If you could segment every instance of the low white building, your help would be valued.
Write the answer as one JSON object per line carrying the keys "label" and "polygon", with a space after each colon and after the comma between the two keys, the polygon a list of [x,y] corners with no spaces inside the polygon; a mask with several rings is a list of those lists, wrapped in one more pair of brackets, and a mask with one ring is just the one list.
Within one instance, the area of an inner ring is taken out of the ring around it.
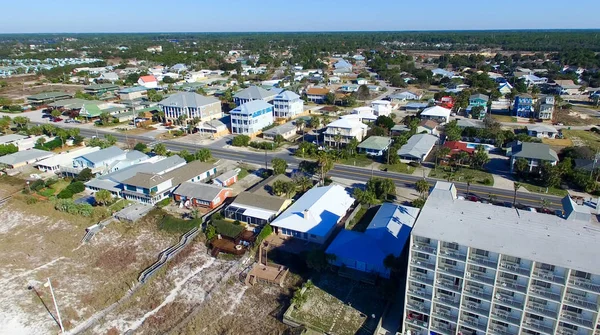
{"label": "low white building", "polygon": [[153,75],[144,75],[146,76],[141,76],[138,80],[138,85],[143,86],[149,89],[153,89],[158,87],[158,82],[157,78]]}
{"label": "low white building", "polygon": [[190,72],[186,74],[184,78],[187,83],[193,83],[199,81],[204,78],[206,77],[204,72],[200,71],[196,71],[198,72]]}
{"label": "low white building", "polygon": [[384,100],[375,100],[371,102],[371,108],[373,109],[373,113],[376,115],[381,116],[388,116],[391,114],[392,110],[392,105],[390,101]]}
{"label": "low white building", "polygon": [[558,130],[554,127],[549,125],[541,124],[536,124],[532,125],[528,125],[527,127],[527,131],[528,135],[532,137],[543,138],[549,138],[554,139],[558,133]]}
{"label": "low white building", "polygon": [[100,147],[85,147],[78,149],[61,153],[51,157],[39,161],[34,164],[35,167],[41,171],[46,172],[59,172],[61,169],[61,167],[72,167],[74,159],[100,150]]}
{"label": "low white building", "polygon": [[408,161],[414,161],[421,162],[425,161],[427,157],[430,153],[438,141],[438,137],[428,134],[416,134],[411,137],[406,144],[401,147],[397,152],[397,153],[401,160]]}
{"label": "low white building", "polygon": [[324,187],[316,187],[311,189],[302,196],[276,219],[270,224],[274,229],[275,233],[283,237],[300,239],[319,244],[325,243],[338,223],[347,215],[355,201],[345,189],[337,184]]}
{"label": "low white building", "polygon": [[274,107],[273,109],[274,117],[277,118],[293,118],[303,113],[304,102],[299,95],[291,91],[283,91],[274,98],[272,103]]}
{"label": "low white building", "polygon": [[443,124],[449,122],[451,111],[452,110],[439,106],[435,106],[424,109],[421,113],[420,116],[421,119],[429,119],[437,121],[441,124]]}

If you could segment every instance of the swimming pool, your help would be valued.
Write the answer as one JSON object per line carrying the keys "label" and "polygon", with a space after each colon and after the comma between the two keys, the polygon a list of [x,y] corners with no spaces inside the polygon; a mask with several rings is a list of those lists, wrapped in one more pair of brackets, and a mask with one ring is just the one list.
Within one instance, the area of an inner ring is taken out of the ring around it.
{"label": "swimming pool", "polygon": [[465,142],[466,143],[466,147],[470,149],[475,149],[479,146],[483,146],[484,150],[489,152],[495,149],[495,146],[494,146],[490,144],[479,143]]}

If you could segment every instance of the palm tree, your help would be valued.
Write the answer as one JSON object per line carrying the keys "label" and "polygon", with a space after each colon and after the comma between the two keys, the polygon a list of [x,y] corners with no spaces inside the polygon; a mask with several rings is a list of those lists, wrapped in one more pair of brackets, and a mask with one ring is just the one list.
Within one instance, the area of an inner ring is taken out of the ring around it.
{"label": "palm tree", "polygon": [[94,196],[96,203],[101,204],[99,205],[104,205],[108,204],[112,200],[112,196],[110,192],[106,190],[101,190],[97,192],[96,193]]}
{"label": "palm tree", "polygon": [[339,151],[340,144],[341,146],[342,137],[339,133],[335,135],[334,136],[334,140],[336,144],[336,147]]}
{"label": "palm tree", "polygon": [[415,188],[419,193],[422,199],[423,198],[424,198],[425,193],[428,192],[429,188],[429,183],[424,179],[420,179],[422,180],[418,180],[415,184]]}
{"label": "palm tree", "polygon": [[516,205],[516,201],[517,193],[518,189],[521,187],[521,183],[517,182],[514,182],[514,191],[513,206]]}
{"label": "palm tree", "polygon": [[474,176],[472,174],[468,174],[464,176],[464,179],[466,183],[467,187],[467,195],[468,195],[470,190],[470,186],[473,180],[474,180]]}
{"label": "palm tree", "polygon": [[160,111],[156,114],[159,119],[159,121],[163,121],[161,122],[166,123],[166,118],[165,113],[164,111]]}
{"label": "palm tree", "polygon": [[439,158],[443,159],[451,152],[450,148],[441,146],[435,153],[436,161],[435,165],[437,168]]}
{"label": "palm tree", "polygon": [[321,122],[321,118],[320,120],[319,116],[313,115],[310,120],[310,124],[313,129],[320,129]]}

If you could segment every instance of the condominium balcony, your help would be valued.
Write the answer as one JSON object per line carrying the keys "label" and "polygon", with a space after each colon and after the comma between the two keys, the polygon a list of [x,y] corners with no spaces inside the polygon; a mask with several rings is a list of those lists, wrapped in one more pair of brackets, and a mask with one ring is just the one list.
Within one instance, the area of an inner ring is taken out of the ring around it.
{"label": "condominium balcony", "polygon": [[464,275],[464,270],[454,267],[440,264],[440,266],[438,266],[438,270],[439,272],[462,278]]}
{"label": "condominium balcony", "polygon": [[418,326],[423,328],[427,328],[427,322],[420,320],[419,320],[416,318],[407,316],[406,321],[406,322],[415,326]]}
{"label": "condominium balcony", "polygon": [[427,331],[417,327],[415,327],[411,324],[410,324],[406,326],[407,330],[410,330],[412,335],[428,335],[428,333]]}
{"label": "condominium balcony", "polygon": [[411,294],[418,296],[422,298],[431,299],[431,293],[430,293],[423,289],[411,287],[409,286],[408,290],[407,291]]}
{"label": "condominium balcony", "polygon": [[564,322],[565,322],[579,326],[585,327],[591,329],[595,328],[594,327],[594,323],[589,319],[585,317],[581,314],[565,311],[562,311],[561,316]]}
{"label": "condominium balcony", "polygon": [[459,302],[454,300],[453,298],[445,296],[445,295],[438,293],[437,292],[434,298],[434,301],[438,303],[444,304],[452,307],[459,308]]}
{"label": "condominium balcony", "polygon": [[489,258],[482,256],[475,255],[471,255],[470,257],[469,255],[469,262],[475,264],[495,269],[497,268],[497,261],[495,261]]}
{"label": "condominium balcony", "polygon": [[464,291],[462,291],[468,295],[469,295],[484,299],[489,301],[492,297],[492,294],[487,292],[480,288],[472,286],[467,284],[466,286],[465,284]]}
{"label": "condominium balcony", "polygon": [[528,317],[526,317],[524,321],[523,325],[528,328],[545,334],[552,335],[554,334],[554,329],[546,324],[542,321],[538,320]]}
{"label": "condominium balcony", "polygon": [[458,319],[458,314],[452,314],[441,308],[434,308],[434,313],[433,311],[432,316],[434,316],[437,318],[450,322],[456,323]]}
{"label": "condominium balcony", "polygon": [[504,295],[500,293],[497,293],[495,297],[495,301],[502,305],[505,305],[509,307],[521,309],[522,310],[524,306],[524,303],[519,301],[514,298],[513,297]]}
{"label": "condominium balcony", "polygon": [[493,335],[516,335],[517,333],[512,333],[507,329],[509,328],[498,325],[491,325],[488,332]]}
{"label": "condominium balcony", "polygon": [[463,263],[466,259],[466,253],[461,252],[458,250],[446,247],[441,247],[440,250],[440,255],[455,260],[463,261]]}
{"label": "condominium balcony", "polygon": [[500,268],[509,272],[516,274],[528,276],[530,275],[530,269],[522,265],[522,264],[505,261],[501,261],[500,264]]}
{"label": "condominium balcony", "polygon": [[471,271],[467,273],[467,278],[480,282],[491,285],[494,285],[494,280],[492,277],[479,272]]}
{"label": "condominium balcony", "polygon": [[597,303],[591,302],[582,297],[572,293],[567,292],[564,298],[564,302],[569,305],[586,309],[596,312],[600,309]]}
{"label": "condominium balcony", "polygon": [[554,283],[564,285],[565,281],[565,277],[563,276],[558,275],[550,271],[544,270],[539,268],[535,268],[533,271],[533,277],[535,278]]}
{"label": "condominium balcony", "polygon": [[426,276],[418,274],[419,273],[415,271],[411,271],[409,278],[410,279],[417,282],[433,286],[433,278],[427,278]]}
{"label": "condominium balcony", "polygon": [[411,310],[422,313],[429,314],[429,310],[428,306],[422,303],[414,301],[415,300],[409,299],[407,301],[407,307]]}
{"label": "condominium balcony", "polygon": [[414,249],[423,252],[431,254],[436,255],[437,251],[436,248],[427,243],[421,241],[415,240],[414,239],[413,248]]}
{"label": "condominium balcony", "polygon": [[485,333],[486,331],[487,326],[483,321],[482,323],[479,319],[466,316],[464,316],[460,319],[462,324],[474,329],[481,331]]}
{"label": "condominium balcony", "polygon": [[435,331],[437,333],[441,334],[452,335],[456,333],[456,327],[451,325],[446,324],[439,322],[435,322],[434,320],[431,325],[431,330]]}
{"label": "condominium balcony", "polygon": [[445,279],[437,278],[436,281],[437,286],[440,287],[459,293],[461,293],[461,286],[459,285],[453,285],[455,284],[451,281]]}
{"label": "condominium balcony", "polygon": [[486,316],[486,318],[489,313],[489,308],[485,308],[480,304],[472,302],[467,301],[463,301],[462,308],[470,312]]}
{"label": "condominium balcony", "polygon": [[524,293],[528,292],[526,286],[520,284],[513,280],[512,280],[505,278],[499,277],[497,281],[497,285],[502,287],[503,288],[516,291],[523,293]]}
{"label": "condominium balcony", "polygon": [[425,268],[429,270],[435,270],[435,263],[430,260],[418,257],[414,257],[411,259],[411,263],[416,266],[419,267]]}
{"label": "condominium balcony", "polygon": [[550,309],[545,305],[529,301],[527,304],[527,309],[536,314],[555,319],[557,319],[558,314],[556,310],[552,310]]}
{"label": "condominium balcony", "polygon": [[520,318],[515,317],[510,314],[510,313],[495,308],[493,309],[492,310],[491,315],[495,318],[501,321],[510,323],[518,327],[520,326]]}
{"label": "condominium balcony", "polygon": [[575,287],[579,288],[596,293],[600,293],[600,284],[594,283],[591,280],[582,278],[574,277],[569,278],[569,283]]}
{"label": "condominium balcony", "polygon": [[530,292],[536,295],[540,296],[544,298],[550,299],[554,301],[559,302],[561,301],[561,297],[560,294],[554,293],[548,288],[543,287],[535,285],[531,285],[530,288]]}
{"label": "condominium balcony", "polygon": [[557,335],[577,335],[579,334],[577,330],[575,330],[561,326],[559,325],[556,332]]}

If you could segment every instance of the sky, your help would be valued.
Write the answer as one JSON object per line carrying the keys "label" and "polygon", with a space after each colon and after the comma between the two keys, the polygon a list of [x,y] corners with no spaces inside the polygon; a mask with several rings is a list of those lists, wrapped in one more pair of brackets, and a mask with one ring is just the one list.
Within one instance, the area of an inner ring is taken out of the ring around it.
{"label": "sky", "polygon": [[505,0],[501,1],[483,0],[423,0],[419,1],[411,0],[260,0],[106,0],[98,1],[76,0],[2,0],[0,4],[0,10],[3,14],[0,23],[0,33],[81,33],[104,32],[230,32],[283,31],[369,31],[450,30],[531,29],[581,29],[600,28],[596,0],[581,0],[571,4],[567,2],[555,0]]}

